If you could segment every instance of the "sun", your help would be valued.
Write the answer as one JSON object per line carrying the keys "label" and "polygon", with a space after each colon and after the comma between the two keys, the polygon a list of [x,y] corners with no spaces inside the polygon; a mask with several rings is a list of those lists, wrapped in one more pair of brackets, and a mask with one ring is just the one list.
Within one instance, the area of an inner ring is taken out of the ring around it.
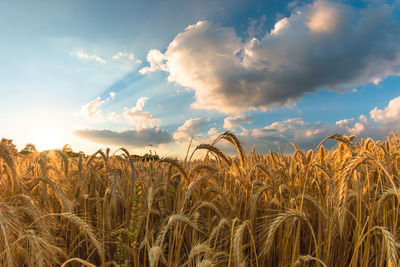
{"label": "sun", "polygon": [[53,149],[59,148],[62,146],[60,137],[58,133],[54,131],[46,131],[48,132],[43,132],[37,135],[33,143],[39,151]]}
{"label": "sun", "polygon": [[71,134],[71,128],[73,128],[70,121],[62,116],[61,115],[58,110],[54,110],[49,108],[41,107],[42,108],[33,109],[30,114],[31,118],[28,122],[23,125],[24,129],[21,133],[20,139],[25,140],[25,143],[21,145],[26,145],[26,143],[31,143],[35,146],[38,151],[41,151],[53,149],[59,149],[63,147],[70,140]]}
{"label": "sun", "polygon": [[34,144],[36,148],[40,151],[52,149],[58,149],[62,147],[65,140],[63,130],[61,127],[56,124],[56,122],[52,123],[48,120],[46,124],[42,122],[37,124],[35,128],[31,130],[30,142]]}

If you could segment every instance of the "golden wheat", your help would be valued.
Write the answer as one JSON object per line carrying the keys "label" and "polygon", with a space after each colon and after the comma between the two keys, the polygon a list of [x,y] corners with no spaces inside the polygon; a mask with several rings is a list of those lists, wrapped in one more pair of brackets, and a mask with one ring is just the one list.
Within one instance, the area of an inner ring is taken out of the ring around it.
{"label": "golden wheat", "polygon": [[[169,158],[139,161],[123,147],[111,155],[109,150],[99,150],[91,156],[75,153],[66,145],[62,150],[41,152],[19,153],[8,139],[0,142],[0,266],[228,266],[399,266],[400,244],[400,138],[396,135],[381,141],[337,135],[327,137],[314,150],[304,151],[293,143],[294,153],[290,154],[271,152],[265,155],[253,152],[246,154],[239,140],[229,131],[219,136],[212,144],[200,144],[191,151],[189,146],[185,161]],[[219,146],[222,139],[236,149],[237,156],[225,154]],[[324,142],[329,139],[337,141],[337,145],[331,149],[324,148]],[[193,159],[195,152],[200,150],[207,151],[204,159]]]}

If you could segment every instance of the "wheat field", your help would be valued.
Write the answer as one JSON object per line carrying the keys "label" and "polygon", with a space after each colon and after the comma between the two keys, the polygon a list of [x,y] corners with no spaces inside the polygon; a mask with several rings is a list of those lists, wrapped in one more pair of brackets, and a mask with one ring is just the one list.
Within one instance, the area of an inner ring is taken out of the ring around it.
{"label": "wheat field", "polygon": [[[0,266],[227,266],[399,266],[400,208],[399,182],[400,137],[393,133],[383,142],[349,136],[334,135],[327,138],[337,141],[333,149],[324,149],[325,141],[313,150],[302,151],[293,143],[294,153],[289,154],[270,152],[266,154],[245,153],[240,142],[233,134],[226,131],[210,144],[202,144],[190,150],[185,160],[166,158],[144,161],[135,159],[123,148],[114,152],[100,150],[91,156],[73,153],[68,148],[40,153],[34,150],[24,153],[18,152],[10,141],[4,139],[0,144]],[[217,148],[221,141],[227,142],[237,150],[236,156],[230,156]]]}

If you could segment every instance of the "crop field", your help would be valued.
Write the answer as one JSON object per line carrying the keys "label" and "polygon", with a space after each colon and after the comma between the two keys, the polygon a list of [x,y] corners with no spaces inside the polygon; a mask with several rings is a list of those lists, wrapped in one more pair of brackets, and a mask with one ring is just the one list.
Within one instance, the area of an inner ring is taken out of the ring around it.
{"label": "crop field", "polygon": [[[242,266],[399,266],[400,238],[400,170],[400,138],[393,133],[385,140],[377,141],[349,136],[334,135],[327,138],[336,145],[326,150],[324,141],[313,150],[303,151],[291,143],[294,152],[289,154],[270,152],[259,154],[252,152],[245,153],[240,142],[233,134],[226,131],[210,144],[202,144],[189,150],[186,159],[156,158],[144,159],[132,156],[123,148],[117,151],[101,150],[90,156],[74,153],[68,148],[40,153],[33,149],[19,153],[10,141],[4,139],[0,144],[0,266]],[[222,141],[236,149],[237,153],[233,156],[223,152],[218,148]]]}

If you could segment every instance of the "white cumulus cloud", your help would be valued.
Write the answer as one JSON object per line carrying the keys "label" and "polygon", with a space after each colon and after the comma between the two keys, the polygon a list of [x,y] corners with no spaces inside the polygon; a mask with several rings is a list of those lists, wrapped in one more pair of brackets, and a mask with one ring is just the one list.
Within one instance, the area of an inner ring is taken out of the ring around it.
{"label": "white cumulus cloud", "polygon": [[146,97],[142,97],[137,100],[136,106],[129,108],[125,107],[124,110],[124,116],[128,122],[132,125],[136,126],[136,129],[140,129],[151,128],[155,126],[154,123],[161,121],[153,116],[155,115],[150,114],[150,113],[143,110],[145,103],[145,102],[150,99]]}
{"label": "white cumulus cloud", "polygon": [[243,124],[250,124],[253,120],[253,116],[241,114],[237,115],[235,115],[227,117],[224,120],[224,124],[223,126],[224,128],[229,130],[233,130],[238,127],[239,128],[244,129],[243,126]]}
{"label": "white cumulus cloud", "polygon": [[150,50],[147,56],[147,61],[148,61],[150,65],[149,67],[145,67],[139,70],[139,71],[141,74],[145,74],[156,71],[157,70],[162,70],[166,71],[168,70],[166,65],[165,64],[166,56],[158,50],[157,49],[154,49]]}
{"label": "white cumulus cloud", "polygon": [[190,119],[185,121],[183,125],[182,125],[174,132],[173,137],[173,138],[177,143],[184,144],[190,141],[192,137],[195,139],[199,137],[201,137],[201,129],[205,124],[207,121],[207,119],[199,118],[193,118],[195,119]]}
{"label": "white cumulus cloud", "polygon": [[379,122],[385,124],[395,122],[400,122],[400,96],[393,99],[389,102],[388,106],[383,109],[384,110],[378,109],[376,106],[372,111],[371,109],[370,114],[371,118],[376,122]]}
{"label": "white cumulus cloud", "polygon": [[97,99],[91,101],[85,105],[84,104],[81,108],[81,114],[88,118],[93,119],[101,119],[102,115],[102,111],[100,107],[102,105],[106,102],[102,101],[100,97],[95,98]]}
{"label": "white cumulus cloud", "polygon": [[112,121],[117,122],[119,122],[119,119],[120,115],[119,115],[115,112],[111,112],[107,113],[107,118]]}

